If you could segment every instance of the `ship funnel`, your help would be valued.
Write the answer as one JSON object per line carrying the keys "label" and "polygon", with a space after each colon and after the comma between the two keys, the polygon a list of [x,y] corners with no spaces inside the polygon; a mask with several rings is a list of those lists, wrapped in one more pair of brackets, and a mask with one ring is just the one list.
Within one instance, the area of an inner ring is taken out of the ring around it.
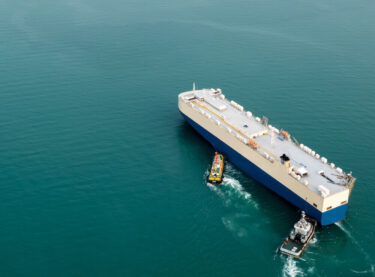
{"label": "ship funnel", "polygon": [[193,82],[193,91],[195,91],[195,82]]}

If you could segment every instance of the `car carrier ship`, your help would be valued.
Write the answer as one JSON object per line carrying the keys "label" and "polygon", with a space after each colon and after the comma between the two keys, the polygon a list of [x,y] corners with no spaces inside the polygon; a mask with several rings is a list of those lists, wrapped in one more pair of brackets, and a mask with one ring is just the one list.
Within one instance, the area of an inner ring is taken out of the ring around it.
{"label": "car carrier ship", "polygon": [[346,173],[340,168],[307,146],[299,143],[286,130],[280,130],[269,124],[267,118],[254,116],[250,111],[245,111],[243,107],[234,101],[227,100],[220,89],[206,89],[196,90],[194,85],[193,90],[181,93],[177,96],[179,109],[185,120],[219,152],[224,154],[226,158],[244,172],[303,211],[309,216],[316,219],[322,225],[328,225],[345,219],[350,194],[356,180],[350,173]]}

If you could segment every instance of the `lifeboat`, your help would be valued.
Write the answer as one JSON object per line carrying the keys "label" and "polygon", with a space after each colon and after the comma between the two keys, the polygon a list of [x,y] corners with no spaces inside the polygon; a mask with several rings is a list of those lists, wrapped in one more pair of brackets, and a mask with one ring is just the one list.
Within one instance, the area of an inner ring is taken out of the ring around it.
{"label": "lifeboat", "polygon": [[208,182],[214,184],[219,184],[222,182],[223,178],[224,163],[224,159],[223,155],[216,152],[213,160],[211,169],[207,179]]}

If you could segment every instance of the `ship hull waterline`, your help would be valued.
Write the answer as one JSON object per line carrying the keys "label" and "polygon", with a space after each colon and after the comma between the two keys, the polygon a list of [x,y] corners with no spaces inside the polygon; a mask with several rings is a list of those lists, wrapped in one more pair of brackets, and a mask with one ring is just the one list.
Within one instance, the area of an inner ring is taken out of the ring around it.
{"label": "ship hull waterline", "polygon": [[306,212],[306,214],[314,218],[323,226],[329,225],[340,221],[344,220],[348,204],[345,204],[330,210],[323,213],[310,204],[283,185],[243,156],[228,145],[209,132],[204,128],[180,111],[180,112],[188,124],[204,138],[218,151],[225,155],[226,159],[230,161],[246,174],[254,179],[289,202],[289,203]]}

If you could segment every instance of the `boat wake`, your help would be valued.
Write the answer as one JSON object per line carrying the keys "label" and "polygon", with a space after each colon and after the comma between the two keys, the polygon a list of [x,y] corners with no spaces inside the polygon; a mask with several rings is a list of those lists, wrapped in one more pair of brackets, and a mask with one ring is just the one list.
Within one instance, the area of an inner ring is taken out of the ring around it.
{"label": "boat wake", "polygon": [[260,223],[259,222],[255,223],[250,220],[259,212],[258,204],[253,199],[251,193],[247,192],[236,176],[241,174],[228,163],[225,167],[225,174],[223,181],[220,185],[214,185],[206,182],[207,186],[221,198],[226,208],[235,209],[231,213],[222,217],[222,222],[226,229],[235,237],[241,240],[245,243],[249,242],[248,230],[252,230],[252,236],[257,235],[254,231],[254,227],[257,230],[262,228],[258,228]]}
{"label": "boat wake", "polygon": [[224,217],[222,219],[223,225],[236,237],[241,239],[247,237],[248,235],[247,229],[245,228],[246,226],[241,221],[241,217],[244,217],[244,220],[247,220],[246,215],[236,214],[237,215]]}
{"label": "boat wake", "polygon": [[334,224],[339,227],[352,241],[358,248],[360,251],[364,256],[366,260],[370,265],[370,269],[362,271],[357,271],[352,269],[350,270],[354,273],[360,274],[375,273],[375,265],[369,254],[364,250],[358,242],[353,236],[349,230],[344,226],[343,222],[339,222]]}
{"label": "boat wake", "polygon": [[297,266],[297,262],[294,258],[290,257],[287,257],[283,267],[282,270],[282,276],[285,277],[289,277],[305,276],[305,275],[302,269]]}
{"label": "boat wake", "polygon": [[375,273],[375,266],[373,265],[372,264],[369,270],[359,271],[357,271],[352,269],[351,271],[354,273],[358,274],[362,274]]}
{"label": "boat wake", "polygon": [[315,235],[310,241],[309,245],[310,244],[316,244],[317,243],[317,239]]}
{"label": "boat wake", "polygon": [[207,182],[207,186],[216,193],[223,199],[225,206],[237,205],[246,204],[246,205],[250,204],[254,208],[258,209],[258,204],[252,199],[252,195],[244,189],[244,188],[238,180],[228,175],[224,177],[223,182],[219,185],[213,185]]}

